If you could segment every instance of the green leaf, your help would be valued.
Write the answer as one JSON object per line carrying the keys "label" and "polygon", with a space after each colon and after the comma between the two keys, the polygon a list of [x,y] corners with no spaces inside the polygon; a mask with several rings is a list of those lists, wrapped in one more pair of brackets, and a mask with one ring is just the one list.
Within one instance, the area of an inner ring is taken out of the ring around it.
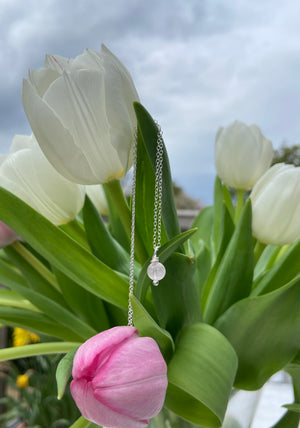
{"label": "green leaf", "polygon": [[78,348],[79,347],[75,347],[75,348],[68,352],[60,361],[57,367],[56,373],[57,391],[58,391],[57,396],[58,399],[61,399],[63,396],[70,377],[72,373],[73,361],[76,352]]}
{"label": "green leaf", "polygon": [[199,295],[201,296],[203,292],[203,288],[209,276],[211,267],[211,260],[210,253],[205,244],[204,241],[199,241],[198,254],[196,258],[197,268],[196,279],[195,279],[198,286],[199,291]]}
{"label": "green leaf", "polygon": [[124,309],[127,308],[128,292],[128,285],[126,281],[111,269],[105,265],[62,231],[22,201],[4,189],[0,187],[0,219],[12,228],[27,241],[52,264],[84,288],[96,295],[111,303]]}
{"label": "green leaf", "polygon": [[207,206],[201,210],[197,216],[193,221],[192,228],[197,228],[197,232],[191,237],[191,241],[195,251],[196,257],[201,250],[201,246],[200,242],[203,241],[206,245],[209,250],[211,249],[212,241],[213,220],[214,218],[214,206]]}
{"label": "green leaf", "polygon": [[195,281],[196,263],[194,259],[191,259],[184,255],[177,253],[173,253],[169,259],[165,262],[166,274],[165,278],[159,282],[158,286],[151,286],[153,298],[160,325],[171,333],[174,338],[177,334],[181,330],[183,326],[200,321],[202,317],[201,315],[199,289]]}
{"label": "green leaf", "polygon": [[223,197],[225,205],[229,212],[232,219],[233,220],[234,220],[235,214],[235,209],[233,205],[231,195],[226,185],[224,183],[223,186]]}
{"label": "green leaf", "polygon": [[8,287],[12,284],[16,283],[24,286],[28,286],[28,284],[23,277],[19,272],[12,264],[1,257],[0,260],[0,283]]}
{"label": "green leaf", "polygon": [[[196,232],[196,229],[191,229],[176,236],[165,244],[158,250],[157,254],[161,263],[165,263],[172,254],[180,246]],[[148,260],[147,260],[142,269],[139,276],[136,287],[135,292],[136,297],[143,303],[146,295],[147,290],[152,281],[147,274],[147,269],[151,261],[152,255]]]}
{"label": "green leaf", "polygon": [[251,203],[249,199],[244,207],[235,230],[225,252],[208,295],[206,304],[204,310],[204,320],[208,323],[212,323],[229,307],[234,303],[250,294],[252,282],[254,265],[252,237],[252,228],[251,223],[252,219],[251,212]]}
{"label": "green leaf", "polygon": [[[19,269],[27,282],[27,286],[36,291],[37,291],[52,300],[66,307],[67,305],[63,297],[59,291],[55,288],[31,265],[12,247],[8,247],[4,250],[10,259]],[[7,269],[0,259],[0,275],[8,273]],[[10,284],[5,285],[13,286],[11,281]],[[49,274],[52,275],[52,274],[49,270]]]}
{"label": "green leaf", "polygon": [[291,411],[287,411],[281,419],[274,425],[270,428],[299,428],[299,415],[296,413]]}
{"label": "green leaf", "polygon": [[222,183],[219,177],[217,175],[215,179],[214,192],[214,212],[213,235],[213,243],[214,255],[216,256],[218,253],[221,237],[222,220],[223,204],[223,188]]}
{"label": "green leaf", "polygon": [[60,338],[64,340],[81,342],[82,338],[69,329],[53,321],[45,315],[35,312],[24,309],[3,307],[0,306],[0,322],[6,325],[13,327],[21,327],[35,332],[42,333],[55,337]]}
{"label": "green leaf", "polygon": [[[260,257],[255,267],[254,272],[254,281],[260,280],[261,276],[263,276],[266,272],[268,270],[272,267],[275,260],[277,256],[281,249],[281,247],[273,246],[271,245],[267,245]],[[256,286],[255,281],[253,287],[255,287]]]}
{"label": "green leaf", "polygon": [[96,427],[101,428],[101,427],[92,423],[88,421],[82,416],[81,416],[69,427],[72,428],[89,428]]}
{"label": "green leaf", "polygon": [[215,280],[215,278],[221,263],[225,252],[231,239],[232,235],[234,231],[234,225],[231,217],[225,205],[223,205],[222,215],[222,219],[220,233],[221,237],[220,238],[220,242],[218,252],[213,266],[210,271],[202,291],[201,301],[201,305],[202,311],[204,311],[210,292]]}
{"label": "green leaf", "polygon": [[13,290],[27,299],[37,308],[46,315],[54,321],[56,321],[70,330],[79,335],[80,338],[86,339],[98,333],[91,327],[82,321],[75,315],[56,302],[41,294],[32,289],[23,286],[15,283],[12,287]]}
{"label": "green leaf", "polygon": [[103,187],[108,205],[109,211],[109,223],[108,227],[112,235],[120,244],[126,251],[130,252],[130,245],[129,238],[123,225],[120,218],[120,214],[114,203],[109,189],[106,184],[103,184]]}
{"label": "green leaf", "polygon": [[81,287],[75,282],[57,269],[53,268],[55,275],[64,298],[68,303],[74,313],[97,331],[102,331],[109,328],[109,324],[105,307],[103,301],[98,297]]}
{"label": "green leaf", "polygon": [[195,424],[207,427],[220,427],[222,423],[231,391],[238,363],[237,357],[233,348],[223,335],[214,328],[206,324],[199,323],[187,327],[181,331],[176,346],[175,352],[168,366],[168,378],[169,382],[165,406],[181,417]]}
{"label": "green leaf", "polygon": [[86,196],[82,212],[88,241],[94,255],[104,263],[111,268],[127,275],[129,274],[129,255],[124,249],[110,234],[102,218],[93,204],[90,199]]}
{"label": "green leaf", "polygon": [[[164,146],[163,165],[163,183],[162,206],[162,215],[163,223],[166,233],[168,239],[171,239],[180,233],[180,229],[175,205],[172,180],[167,152]],[[158,129],[156,124],[145,108],[137,102],[133,102],[138,124],[138,132],[151,160],[153,171],[155,175],[157,141]],[[153,216],[150,224],[151,226],[153,223]],[[146,214],[143,208],[142,212]],[[146,195],[147,199],[148,195]]]}
{"label": "green leaf", "polygon": [[39,312],[39,310],[27,300],[18,294],[10,290],[2,289],[0,289],[0,306],[5,306],[32,310],[30,311],[35,311]]}
{"label": "green leaf", "polygon": [[295,276],[299,274],[300,268],[300,239],[293,244],[285,254],[266,274],[259,282],[256,286],[251,293],[252,296],[256,296],[268,293],[281,287],[288,282],[292,280]]}
{"label": "green leaf", "polygon": [[275,373],[285,367],[298,351],[300,346],[299,332],[300,326],[299,308],[300,292],[300,280],[299,278],[275,291],[261,296],[247,298],[236,303],[227,310],[217,321],[215,325],[228,339],[236,351],[239,358],[239,367],[235,383],[236,388],[251,390],[259,389]]}
{"label": "green leaf", "polygon": [[[148,256],[152,256],[153,252],[153,227],[154,205],[155,174],[154,171],[153,166],[149,157],[142,135],[141,131],[138,127],[137,138],[137,156],[136,179],[136,213],[143,213],[143,215],[136,215],[136,228],[143,240]],[[162,224],[161,237],[163,244],[167,239],[164,224]]]}
{"label": "green leaf", "polygon": [[139,301],[133,296],[131,296],[131,301],[133,310],[134,318],[134,325],[138,330],[141,336],[145,336],[152,337],[157,343],[164,357],[168,362],[175,348],[173,340],[171,336],[167,331],[163,329],[157,324]]}
{"label": "green leaf", "polygon": [[[282,406],[284,407],[291,411],[298,413],[300,413],[300,403],[292,403],[294,404],[289,404]],[[299,419],[298,420],[299,422]]]}
{"label": "green leaf", "polygon": [[[293,382],[294,398],[294,403],[283,406],[288,409],[288,413],[294,412],[299,413],[300,413],[300,352],[299,352],[293,361],[285,367],[285,371],[291,376]],[[298,424],[300,420],[300,415],[296,415],[298,416]],[[295,424],[296,420],[295,415],[293,415],[295,420]],[[294,428],[298,427],[296,424]]]}
{"label": "green leaf", "polygon": [[74,348],[74,347],[78,347],[81,343],[73,342],[49,342],[47,343],[32,344],[19,347],[10,347],[0,350],[0,361],[12,360],[15,359],[24,358],[32,356],[51,354],[66,353]]}

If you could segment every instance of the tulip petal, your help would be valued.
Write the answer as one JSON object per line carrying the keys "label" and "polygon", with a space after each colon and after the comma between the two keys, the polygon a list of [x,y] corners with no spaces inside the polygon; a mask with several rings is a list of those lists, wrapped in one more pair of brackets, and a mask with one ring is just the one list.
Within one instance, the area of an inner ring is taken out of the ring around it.
{"label": "tulip petal", "polygon": [[132,164],[132,152],[128,159],[128,154],[135,138],[136,117],[133,106],[134,101],[140,100],[131,77],[124,65],[119,60],[119,59],[110,52],[105,45],[102,45],[101,57],[105,72],[105,86],[107,115],[110,119],[111,129],[111,140],[113,145],[119,153],[122,163],[128,162],[125,167],[126,171]]}
{"label": "tulip petal", "polygon": [[31,136],[23,135],[15,135],[11,144],[9,152],[12,153],[16,152],[23,149],[30,148],[32,147],[33,141]]}
{"label": "tulip petal", "polygon": [[57,55],[47,54],[45,58],[44,64],[44,68],[52,69],[53,70],[60,74],[65,70],[70,70],[73,60],[68,58],[63,57],[59,55]]}
{"label": "tulip petal", "polygon": [[[63,224],[75,218],[82,207],[84,202],[84,188],[77,185],[67,180],[57,172],[47,160],[37,145],[33,148],[19,150],[9,155],[0,168],[0,185],[5,188],[20,198],[39,212],[55,224]],[[25,135],[25,143],[28,141]]]}
{"label": "tulip petal", "polygon": [[75,181],[74,176],[78,178],[77,182],[84,184],[93,184],[98,181],[96,176],[93,181],[91,177],[91,182],[86,183],[86,172],[91,175],[90,169],[80,149],[76,147],[72,136],[68,130],[64,127],[56,114],[37,93],[34,88],[28,80],[24,78],[22,93],[22,98],[24,109],[34,134],[42,150],[47,158],[58,172],[71,181]]}
{"label": "tulip petal", "polygon": [[138,428],[142,428],[147,426],[148,422],[147,420],[136,421],[135,419],[116,412],[112,409],[103,404],[96,399],[91,388],[90,383],[85,380],[81,379],[79,380],[73,380],[70,385],[71,394],[79,409],[83,416],[88,420],[99,425],[107,427]]}
{"label": "tulip petal", "polygon": [[95,396],[100,401],[116,411],[123,412],[126,408],[126,413],[137,419],[154,417],[161,409],[163,405],[167,386],[167,367],[156,343],[152,338],[146,337],[139,337],[137,339],[121,343],[112,354],[105,364],[97,372],[92,381]]}
{"label": "tulip petal", "polygon": [[292,244],[300,235],[300,206],[299,202],[300,196],[300,188],[299,184],[300,176],[300,169],[290,165],[280,164],[276,164],[257,182],[250,196],[253,204],[253,216],[252,227],[254,236],[258,238],[261,242],[277,245]]}
{"label": "tulip petal", "polygon": [[29,76],[28,78],[31,83],[36,89],[39,95],[42,96],[45,92],[51,83],[61,74],[56,71],[48,68],[42,68],[38,69],[30,69],[29,72]]}
{"label": "tulip petal", "polygon": [[0,221],[0,248],[3,248],[9,245],[15,241],[17,240],[18,236],[15,232],[4,223]]}
{"label": "tulip petal", "polygon": [[52,84],[45,94],[44,99],[47,103],[56,113],[59,117],[65,128],[70,129],[72,133],[74,144],[81,150],[87,164],[93,175],[98,179],[93,183],[83,183],[86,184],[92,184],[103,183],[119,177],[127,165],[122,165],[118,153],[112,144],[110,132],[110,125],[107,120],[107,115],[104,100],[104,87],[103,76],[99,71],[91,70],[80,70],[69,73],[65,73]]}
{"label": "tulip petal", "polygon": [[74,358],[73,365],[72,375],[75,380],[86,376],[90,376],[95,373],[97,366],[101,354],[110,349],[131,338],[139,336],[136,328],[129,326],[122,326],[120,327],[115,327],[102,332],[97,335],[90,338],[84,344],[80,346]]}

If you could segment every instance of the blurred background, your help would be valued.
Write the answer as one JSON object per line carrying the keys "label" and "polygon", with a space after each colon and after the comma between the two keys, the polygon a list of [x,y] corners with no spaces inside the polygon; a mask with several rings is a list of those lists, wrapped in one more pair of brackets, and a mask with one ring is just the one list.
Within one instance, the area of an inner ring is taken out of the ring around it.
{"label": "blurred background", "polygon": [[105,43],[124,63],[132,75],[142,102],[162,127],[170,158],[174,181],[190,195],[205,204],[212,202],[212,191],[215,172],[213,154],[214,140],[218,127],[227,125],[237,119],[249,124],[257,123],[267,138],[271,139],[277,149],[284,140],[291,145],[299,143],[300,129],[299,111],[300,87],[299,75],[300,63],[300,3],[296,0],[254,0],[250,2],[243,0],[151,0],[114,0],[109,2],[104,0],[0,0],[0,152],[7,153],[14,133],[29,134],[30,129],[21,105],[20,96],[23,77],[27,76],[28,69],[41,67],[46,53],[52,53],[70,57],[80,54],[85,47],[100,50],[101,43]]}
{"label": "blurred background", "polygon": [[[14,135],[31,133],[21,102],[22,78],[27,76],[28,69],[42,67],[46,52],[74,58],[87,47],[99,51],[103,42],[121,60],[131,73],[142,103],[161,125],[169,155],[175,186],[178,208],[196,209],[212,202],[215,172],[214,163],[214,140],[219,127],[226,126],[237,119],[249,125],[254,123],[260,126],[264,135],[272,141],[276,151],[276,161],[285,160],[300,165],[300,40],[300,3],[296,0],[230,0],[110,0],[0,0],[0,153],[7,153]],[[291,401],[291,387],[279,376],[265,388],[253,428],[267,428],[284,412],[280,405]],[[21,370],[16,366],[12,374],[12,385],[22,389],[4,400],[19,400],[20,394],[27,395],[26,385],[21,388],[16,382]],[[59,407],[52,427],[69,426],[69,421],[62,421]],[[46,389],[45,396],[55,397],[55,391]],[[45,370],[37,367],[37,374],[45,377]],[[38,362],[51,366],[52,361]],[[11,408],[15,409],[15,401],[11,401]]]}

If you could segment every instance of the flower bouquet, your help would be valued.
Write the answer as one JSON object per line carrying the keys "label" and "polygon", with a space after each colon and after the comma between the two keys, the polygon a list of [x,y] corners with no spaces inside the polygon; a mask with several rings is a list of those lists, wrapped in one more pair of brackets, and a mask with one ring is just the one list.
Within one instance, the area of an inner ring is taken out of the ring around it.
{"label": "flower bouquet", "polygon": [[[229,399],[239,390],[258,391],[272,375],[280,370],[286,370],[292,377],[295,396],[294,402],[286,405],[286,413],[275,427],[298,428],[300,405],[300,222],[300,169],[280,164],[270,168],[273,152],[272,145],[255,125],[249,127],[239,122],[219,130],[216,139],[216,166],[218,175],[215,182],[214,204],[201,210],[190,230],[181,232],[175,207],[169,162],[159,126],[141,104],[130,75],[123,65],[105,46],[101,53],[89,49],[71,61],[56,55],[47,55],[43,68],[30,71],[24,82],[22,96],[24,108],[33,131],[33,136],[15,136],[9,155],[3,158],[0,168],[0,220],[4,223],[1,230],[0,281],[7,287],[0,290],[0,322],[5,325],[25,328],[42,336],[41,343],[0,350],[1,360],[46,354],[64,354],[56,370],[58,397],[62,396],[71,379],[71,393],[82,415],[71,428],[101,426],[119,428],[160,427],[222,427]],[[134,169],[132,198],[125,198],[120,182],[132,165]],[[107,222],[101,215],[103,200],[107,201]],[[237,188],[236,201],[232,198],[228,186]]]}

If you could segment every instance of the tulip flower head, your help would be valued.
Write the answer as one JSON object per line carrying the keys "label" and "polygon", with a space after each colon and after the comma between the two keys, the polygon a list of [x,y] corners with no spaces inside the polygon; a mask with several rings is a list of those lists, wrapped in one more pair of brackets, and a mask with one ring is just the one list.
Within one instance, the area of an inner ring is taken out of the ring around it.
{"label": "tulip flower head", "polygon": [[273,156],[273,147],[271,141],[266,139],[257,125],[252,125],[248,126],[241,122],[236,121],[225,128],[221,127],[216,135],[215,146],[215,164],[218,176],[228,185],[235,188],[249,190],[268,169],[271,164]]}
{"label": "tulip flower head", "polygon": [[14,138],[10,153],[3,162],[0,167],[0,186],[6,189],[21,199],[53,223],[57,225],[64,224],[74,219],[82,208],[84,202],[85,192],[84,187],[69,181],[59,174],[48,161],[40,149],[33,136],[19,135]]}
{"label": "tulip flower head", "polygon": [[300,237],[300,167],[295,167],[292,165],[281,164],[276,164],[266,172],[255,185],[250,195],[252,202],[252,225],[253,235],[262,243],[274,245],[280,245],[291,244]]}
{"label": "tulip flower head", "polygon": [[105,427],[124,428],[139,428],[146,427],[149,419],[157,415],[163,406],[167,385],[167,366],[155,341],[148,337],[139,337],[136,328],[129,326],[122,326],[109,329],[87,340],[77,351],[74,358],[72,375],[73,379],[70,386],[72,395],[83,416],[90,421]]}
{"label": "tulip flower head", "polygon": [[43,68],[36,70],[30,70],[28,79],[24,79],[22,98],[24,109],[36,138],[45,155],[59,173],[71,181],[82,184],[100,184],[113,180],[123,178],[132,164],[133,145],[135,137],[136,119],[132,102],[140,100],[130,75],[124,66],[104,45],[101,53],[88,49],[74,59],[68,59],[55,55],[47,55]]}

